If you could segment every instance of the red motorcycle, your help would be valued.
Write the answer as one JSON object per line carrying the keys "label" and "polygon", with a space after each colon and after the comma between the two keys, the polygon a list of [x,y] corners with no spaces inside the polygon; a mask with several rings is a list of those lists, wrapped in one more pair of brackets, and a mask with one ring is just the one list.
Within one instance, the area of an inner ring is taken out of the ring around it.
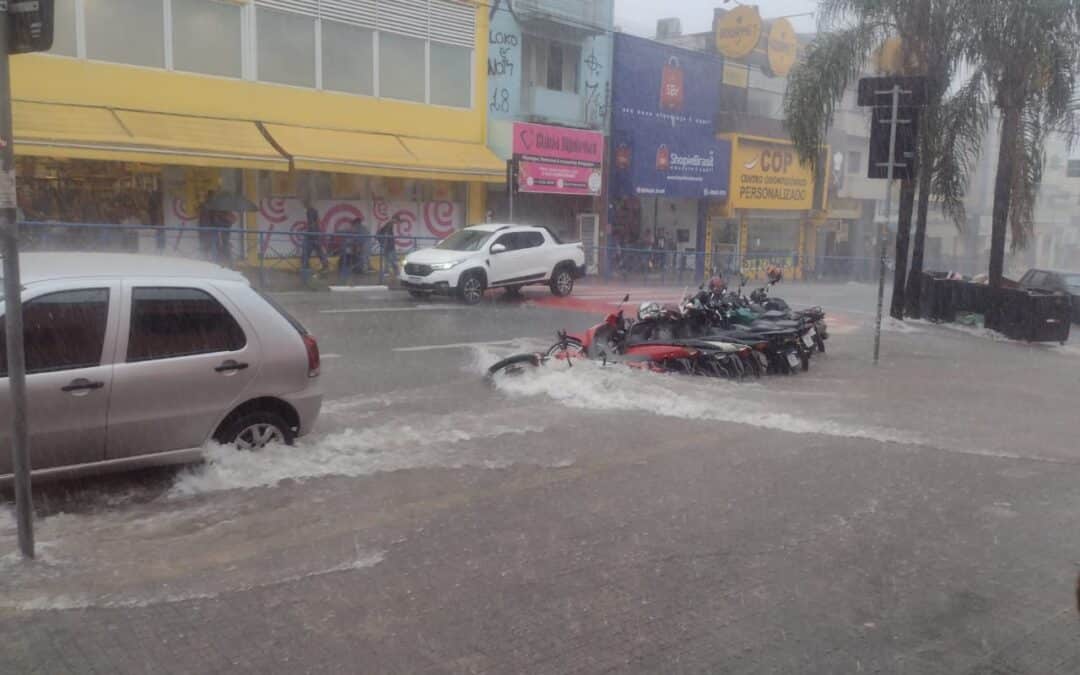
{"label": "red motorcycle", "polygon": [[627,339],[632,322],[624,317],[622,305],[630,299],[627,294],[616,311],[606,316],[603,322],[589,328],[582,334],[569,334],[564,331],[558,332],[559,340],[544,353],[520,354],[503,359],[488,369],[488,377],[519,373],[531,367],[537,367],[550,360],[565,361],[571,368],[574,360],[586,358],[601,361],[605,364],[618,363],[655,372],[689,374],[712,376],[733,376],[728,367],[729,355],[698,349],[688,345],[657,343],[628,343]]}

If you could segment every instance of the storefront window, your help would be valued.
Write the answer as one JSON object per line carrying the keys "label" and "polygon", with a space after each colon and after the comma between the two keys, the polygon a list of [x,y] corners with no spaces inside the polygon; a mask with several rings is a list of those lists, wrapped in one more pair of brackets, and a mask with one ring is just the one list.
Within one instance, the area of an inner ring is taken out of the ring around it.
{"label": "storefront window", "polygon": [[85,4],[85,29],[87,44],[87,56],[91,59],[153,67],[164,67],[164,32],[163,3],[159,0],[87,0]]}
{"label": "storefront window", "polygon": [[56,0],[54,6],[54,16],[53,43],[49,53],[67,56],[77,56],[76,37],[76,27],[75,0]]}
{"label": "storefront window", "polygon": [[372,30],[343,23],[323,20],[321,28],[322,32],[322,55],[323,85],[324,89],[367,95],[372,95],[374,91],[373,34]]}
{"label": "storefront window", "polygon": [[174,67],[178,70],[215,75],[241,77],[241,9],[238,5],[211,0],[172,0],[173,51]]}
{"label": "storefront window", "polygon": [[425,102],[425,41],[388,32],[379,32],[379,80],[380,96],[411,101]]}
{"label": "storefront window", "polygon": [[257,7],[257,26],[258,77],[261,81],[300,86],[314,87],[315,81],[315,43],[314,18]]}
{"label": "storefront window", "polygon": [[431,103],[435,104],[462,107],[469,107],[471,91],[471,49],[434,42],[430,42]]}

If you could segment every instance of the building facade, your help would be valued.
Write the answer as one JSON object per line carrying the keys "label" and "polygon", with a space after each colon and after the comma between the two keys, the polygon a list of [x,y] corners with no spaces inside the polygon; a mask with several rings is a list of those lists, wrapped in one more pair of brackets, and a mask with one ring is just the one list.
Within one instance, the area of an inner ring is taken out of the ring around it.
{"label": "building facade", "polygon": [[[198,207],[208,191],[225,190],[242,194],[260,207],[256,212],[230,216],[249,230],[281,232],[304,229],[304,198],[320,210],[322,230],[332,232],[360,216],[371,233],[396,214],[401,245],[411,245],[410,237],[442,237],[457,227],[484,219],[488,183],[503,183],[503,164],[486,148],[488,13],[487,3],[452,0],[56,0],[55,44],[50,52],[12,58],[15,137],[20,206],[26,219],[175,226],[167,235],[168,246],[180,252],[197,247]],[[297,241],[287,236],[262,241],[273,250],[255,251],[252,237],[237,236],[234,256],[295,255]]]}
{"label": "building facade", "polygon": [[512,201],[504,186],[491,186],[488,198],[495,218],[526,223],[546,226],[559,235],[592,243],[600,240],[605,148],[611,91],[613,0],[492,0],[489,9],[486,104],[489,148],[502,160],[517,160],[518,174]]}

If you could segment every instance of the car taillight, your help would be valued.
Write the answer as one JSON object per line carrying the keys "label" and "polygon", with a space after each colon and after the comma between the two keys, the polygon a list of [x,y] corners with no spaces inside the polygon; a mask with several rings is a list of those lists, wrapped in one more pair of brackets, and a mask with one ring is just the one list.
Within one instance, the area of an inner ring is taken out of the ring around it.
{"label": "car taillight", "polygon": [[320,355],[318,345],[316,339],[309,334],[304,334],[302,337],[307,353],[308,361],[308,376],[313,378],[320,374]]}

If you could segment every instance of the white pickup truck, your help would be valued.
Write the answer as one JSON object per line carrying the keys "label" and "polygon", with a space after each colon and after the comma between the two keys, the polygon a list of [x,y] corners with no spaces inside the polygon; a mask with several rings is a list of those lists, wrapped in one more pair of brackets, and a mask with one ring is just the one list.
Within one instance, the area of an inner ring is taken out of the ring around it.
{"label": "white pickup truck", "polygon": [[422,297],[432,293],[456,294],[467,304],[479,303],[486,289],[500,287],[516,293],[524,285],[546,284],[557,297],[571,294],[576,279],[585,275],[585,258],[583,245],[579,243],[562,244],[547,228],[502,224],[483,224],[465,228],[452,234],[432,248],[415,251],[405,257],[399,277],[400,284],[415,297]]}

